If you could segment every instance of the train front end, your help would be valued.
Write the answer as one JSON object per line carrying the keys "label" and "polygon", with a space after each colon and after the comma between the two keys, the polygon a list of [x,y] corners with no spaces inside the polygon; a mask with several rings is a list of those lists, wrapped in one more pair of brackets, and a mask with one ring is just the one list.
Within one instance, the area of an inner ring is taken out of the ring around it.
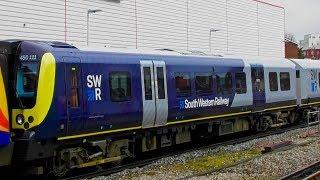
{"label": "train front end", "polygon": [[6,42],[0,42],[0,167],[3,166],[10,165],[11,162],[13,145],[11,141],[10,127],[9,106],[9,72],[9,64],[10,62],[8,60],[11,55],[10,54],[11,46],[10,48],[10,43]]}

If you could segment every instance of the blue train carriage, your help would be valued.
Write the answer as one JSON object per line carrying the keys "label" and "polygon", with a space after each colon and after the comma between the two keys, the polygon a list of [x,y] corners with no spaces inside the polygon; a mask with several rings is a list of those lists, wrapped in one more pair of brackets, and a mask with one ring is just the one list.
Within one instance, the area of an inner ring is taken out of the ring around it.
{"label": "blue train carriage", "polygon": [[281,59],[281,63],[271,58],[262,60],[255,58],[211,57],[187,55],[181,55],[177,53],[153,52],[126,52],[98,50],[80,50],[67,44],[55,42],[22,41],[19,46],[16,62],[14,90],[16,94],[15,101],[12,112],[12,128],[16,135],[15,139],[14,162],[36,161],[33,165],[46,162],[47,168],[53,169],[60,174],[69,169],[90,166],[102,163],[121,160],[125,157],[130,157],[137,153],[188,142],[201,136],[210,137],[250,130],[263,130],[276,125],[288,123],[293,118],[291,114],[296,102],[295,89],[295,75],[294,64],[290,61]]}
{"label": "blue train carriage", "polygon": [[253,103],[253,111],[250,113],[254,115],[255,123],[251,124],[256,124],[256,128],[260,130],[264,130],[270,127],[285,125],[290,123],[294,123],[298,117],[296,111],[297,104],[296,83],[296,75],[295,64],[290,61],[290,60],[282,58],[272,58],[258,57],[260,58],[249,57],[244,60],[251,68],[252,91]]}

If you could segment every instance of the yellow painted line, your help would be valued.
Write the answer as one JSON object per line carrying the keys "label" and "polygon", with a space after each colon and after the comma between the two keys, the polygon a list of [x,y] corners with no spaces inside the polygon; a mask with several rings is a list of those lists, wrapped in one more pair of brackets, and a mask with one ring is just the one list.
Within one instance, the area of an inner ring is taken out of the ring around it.
{"label": "yellow painted line", "polygon": [[289,105],[291,106],[286,106],[271,108],[266,109],[263,111],[267,111],[280,109],[289,108],[297,106],[298,105]]}
{"label": "yellow painted line", "polygon": [[301,106],[305,106],[309,105],[320,104],[320,102],[312,102],[314,103],[302,104],[301,105]]}
{"label": "yellow painted line", "polygon": [[126,131],[133,130],[141,129],[143,127],[141,126],[136,126],[138,127],[125,128],[121,129],[111,130],[99,132],[91,133],[76,135],[61,137],[58,138],[58,140],[65,140],[79,138],[91,136],[93,136],[105,134],[120,132]]}
{"label": "yellow painted line", "polygon": [[[65,140],[79,138],[91,136],[93,136],[107,134],[119,132],[142,129],[142,126],[136,126],[138,127],[127,128],[112,130],[105,131],[99,132],[91,133],[76,135],[71,136],[59,137],[58,140]],[[247,114],[253,112],[251,111],[246,111],[244,112],[234,113],[221,115],[204,117],[185,120],[172,122],[168,122],[167,125],[180,124],[182,123],[193,122],[210,119],[225,117],[239,115]],[[267,111],[271,110],[288,108],[296,106],[297,105],[292,105],[288,106],[285,106],[272,108],[266,109],[263,111]],[[320,103],[319,101],[318,103]]]}
{"label": "yellow painted line", "polygon": [[205,117],[201,118],[197,118],[186,120],[180,121],[170,122],[166,124],[168,125],[177,124],[189,122],[204,120],[216,118],[226,117],[235,115],[239,115],[251,113],[251,111],[244,111],[246,112],[242,112],[236,113],[228,114],[213,116]]}

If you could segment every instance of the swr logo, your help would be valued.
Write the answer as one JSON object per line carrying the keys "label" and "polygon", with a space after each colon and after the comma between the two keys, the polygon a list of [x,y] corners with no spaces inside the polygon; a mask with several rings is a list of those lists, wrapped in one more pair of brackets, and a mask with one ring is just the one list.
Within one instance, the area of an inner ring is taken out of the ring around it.
{"label": "swr logo", "polygon": [[102,100],[101,95],[101,83],[102,75],[88,75],[87,78],[87,87],[90,88],[87,92],[88,101],[100,101]]}

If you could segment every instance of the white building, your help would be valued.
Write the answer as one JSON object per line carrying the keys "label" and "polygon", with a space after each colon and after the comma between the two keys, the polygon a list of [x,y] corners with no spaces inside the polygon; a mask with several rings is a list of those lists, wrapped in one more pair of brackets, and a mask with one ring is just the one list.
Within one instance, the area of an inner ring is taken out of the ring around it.
{"label": "white building", "polygon": [[315,49],[320,49],[320,33],[312,33],[314,34],[309,34],[305,35],[303,40],[300,41],[300,48],[302,48],[302,50]]}
{"label": "white building", "polygon": [[[0,39],[10,39],[15,38],[63,41],[79,46],[86,46],[88,36],[90,46],[124,47],[133,48],[150,48],[154,49],[165,48],[180,50],[191,50],[223,54],[271,56],[284,57],[284,46],[285,12],[283,7],[259,0],[132,0],[0,0]],[[101,10],[103,11],[88,14],[89,10]],[[87,25],[87,14],[89,18],[89,25]],[[89,36],[86,34],[89,26]]]}

